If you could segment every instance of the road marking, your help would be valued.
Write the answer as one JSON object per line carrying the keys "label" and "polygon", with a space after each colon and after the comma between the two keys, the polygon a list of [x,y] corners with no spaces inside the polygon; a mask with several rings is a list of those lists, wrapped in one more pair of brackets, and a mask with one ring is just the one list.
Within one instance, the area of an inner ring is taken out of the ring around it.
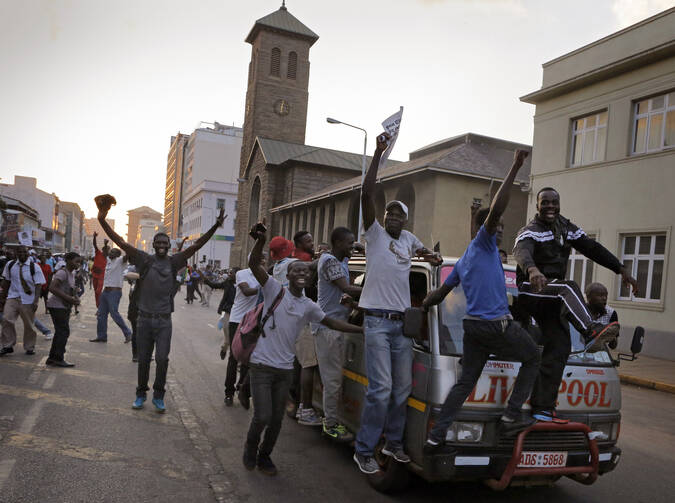
{"label": "road marking", "polygon": [[[14,447],[44,453],[55,454],[92,462],[115,462],[153,471],[159,468],[165,477],[182,480],[187,480],[195,476],[179,467],[167,462],[159,462],[138,457],[124,455],[119,453],[101,450],[95,448],[78,446],[51,438],[32,435],[20,432],[11,432],[6,437],[5,444]],[[0,483],[2,475],[0,464]]]}
{"label": "road marking", "polygon": [[[46,361],[48,357],[46,356],[41,359],[27,378],[27,381],[32,384],[36,384],[41,374],[46,368]],[[19,362],[15,360],[8,360],[8,362],[15,363],[25,363],[23,362]],[[34,365],[29,362],[24,362],[29,365]]]}
{"label": "road marking", "polygon": [[212,328],[216,328],[213,324],[207,323],[208,326]]}
{"label": "road marking", "polygon": [[15,386],[6,386],[0,384],[0,394],[24,398],[32,400],[39,400],[63,406],[83,408],[94,412],[116,414],[161,424],[176,426],[180,424],[178,420],[173,416],[166,414],[159,415],[155,413],[149,414],[142,411],[135,411],[130,408],[125,408],[112,406],[102,405],[85,400],[73,398],[49,392],[38,390],[22,388]]}
{"label": "road marking", "polygon": [[15,459],[8,459],[4,460],[0,460],[0,491],[10,476],[15,463]]}
{"label": "road marking", "polygon": [[28,434],[31,433],[37,421],[39,415],[45,403],[37,400],[30,408],[28,412],[21,422],[17,430],[22,433]]}
{"label": "road marking", "polygon": [[51,389],[54,385],[57,375],[56,373],[50,373],[47,377],[44,384],[43,385],[43,389]]}
{"label": "road marking", "polygon": [[[135,376],[127,379],[123,379],[107,375],[99,374],[72,368],[59,368],[53,369],[41,368],[33,371],[29,377],[29,382],[34,385],[37,381],[37,377],[33,380],[30,379],[36,371],[45,371],[49,373],[53,372],[65,375],[69,375],[79,377],[83,377],[92,380],[121,384],[132,386],[135,384]],[[31,367],[35,364],[26,361],[12,360],[7,361],[10,365]]]}

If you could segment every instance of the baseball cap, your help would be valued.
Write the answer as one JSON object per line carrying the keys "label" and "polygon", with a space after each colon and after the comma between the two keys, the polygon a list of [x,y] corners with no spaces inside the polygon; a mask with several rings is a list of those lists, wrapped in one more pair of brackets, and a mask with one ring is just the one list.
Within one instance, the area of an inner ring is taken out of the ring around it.
{"label": "baseball cap", "polygon": [[280,260],[289,256],[293,249],[293,243],[281,236],[276,236],[269,242],[270,257],[274,260]]}
{"label": "baseball cap", "polygon": [[408,218],[408,207],[402,202],[398,200],[393,200],[386,204],[385,211],[386,211],[393,207],[397,205],[401,208],[404,213],[406,218]]}

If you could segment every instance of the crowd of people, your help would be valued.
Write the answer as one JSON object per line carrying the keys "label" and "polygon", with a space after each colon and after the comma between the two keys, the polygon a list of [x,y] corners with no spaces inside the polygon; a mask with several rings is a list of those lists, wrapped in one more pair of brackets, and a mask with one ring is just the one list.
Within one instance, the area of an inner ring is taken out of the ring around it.
{"label": "crowd of people", "polygon": [[[365,247],[355,242],[354,231],[341,226],[331,230],[330,242],[316,246],[309,231],[299,231],[290,239],[278,235],[269,240],[264,222],[254,225],[249,234],[254,243],[245,268],[217,271],[210,265],[188,266],[189,259],[209,240],[227,216],[221,211],[212,227],[188,248],[169,255],[170,237],[162,231],[154,236],[152,255],[125,242],[105,221],[114,197],[97,196],[98,220],[115,249],[106,238],[101,249],[94,234],[95,257],[87,261],[72,251],[57,260],[47,255],[37,256],[18,246],[15,255],[5,252],[0,299],[4,302],[0,356],[11,354],[16,343],[15,322],[20,315],[24,325],[24,351],[33,356],[35,345],[34,316],[41,296],[45,301],[55,329],[47,365],[73,366],[64,359],[71,310],[78,307],[88,275],[97,306],[97,330],[92,342],[106,343],[108,315],[119,326],[125,343],[131,342],[133,361],[138,362],[138,379],[133,409],[145,407],[153,351],[156,365],[152,404],[157,412],[165,412],[164,396],[171,341],[174,300],[183,283],[186,287],[185,303],[192,304],[197,295],[208,308],[214,289],[223,291],[217,310],[224,336],[220,357],[225,361],[224,406],[233,406],[235,393],[244,409],[254,408],[243,452],[243,466],[271,475],[278,473],[271,457],[285,414],[289,409],[300,425],[319,426],[328,437],[339,442],[355,442],[354,460],[362,472],[373,475],[381,469],[374,456],[376,447],[384,435],[383,454],[402,464],[411,461],[403,446],[407,401],[412,389],[413,340],[403,334],[405,311],[412,306],[409,279],[413,256],[441,266],[442,258],[404,228],[408,218],[408,206],[398,200],[387,202],[381,224],[376,217],[374,195],[379,161],[390,140],[386,133],[380,136],[361,190]],[[516,381],[498,427],[510,436],[539,421],[566,422],[555,413],[557,393],[571,347],[568,321],[579,331],[589,350],[617,342],[618,318],[607,305],[607,289],[596,282],[588,286],[585,300],[576,283],[564,279],[571,247],[616,273],[635,290],[636,283],[616,257],[560,214],[560,196],[554,188],[543,188],[537,195],[537,216],[518,232],[514,251],[519,292],[516,304],[509,305],[504,278],[505,252],[499,248],[503,232],[502,216],[508,205],[512,184],[528,153],[518,149],[511,168],[489,207],[475,213],[475,236],[443,284],[424,298],[423,310],[439,303],[460,283],[467,298],[461,375],[447,396],[423,447],[426,454],[454,452],[445,442],[447,430],[474,387],[490,355],[521,362]],[[364,333],[367,386],[359,429],[353,433],[341,422],[338,412],[342,382],[344,333]],[[260,336],[246,357],[235,357],[234,347],[257,308]],[[365,249],[366,277],[362,287],[351,283],[348,262],[356,248]],[[131,283],[127,324],[118,311],[125,279]],[[313,406],[314,380],[318,374],[322,383],[322,416]],[[352,308],[363,314],[363,325],[349,323]],[[541,332],[538,341],[526,328],[534,321]],[[532,408],[526,415],[521,408],[529,396]]]}

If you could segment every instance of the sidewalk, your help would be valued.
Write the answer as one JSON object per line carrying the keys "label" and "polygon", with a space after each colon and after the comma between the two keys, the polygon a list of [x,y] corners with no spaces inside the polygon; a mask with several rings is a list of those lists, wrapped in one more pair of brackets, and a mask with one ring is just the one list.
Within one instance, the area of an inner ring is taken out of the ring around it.
{"label": "sidewalk", "polygon": [[626,361],[622,361],[618,369],[619,375],[622,383],[635,385],[667,392],[675,394],[675,361],[666,360],[639,355],[637,360],[632,362]]}

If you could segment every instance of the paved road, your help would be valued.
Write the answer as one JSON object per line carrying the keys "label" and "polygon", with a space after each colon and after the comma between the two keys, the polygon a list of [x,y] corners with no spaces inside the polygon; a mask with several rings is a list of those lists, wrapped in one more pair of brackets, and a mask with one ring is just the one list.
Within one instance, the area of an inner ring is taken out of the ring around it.
{"label": "paved road", "polygon": [[87,342],[96,330],[93,301],[88,293],[80,316],[71,320],[72,333],[67,357],[78,365],[70,370],[49,368],[43,365],[50,344],[40,336],[36,355],[31,357],[20,350],[0,360],[0,502],[159,501],[184,502],[241,501],[257,502],[296,501],[340,502],[366,499],[370,502],[487,501],[523,501],[525,497],[550,502],[670,502],[675,441],[671,426],[675,413],[675,395],[625,386],[622,430],[620,440],[624,455],[617,469],[588,488],[565,478],[551,488],[515,489],[498,494],[478,484],[427,484],[416,478],[407,492],[392,497],[374,493],[352,463],[350,450],[321,440],[318,429],[285,422],[273,458],[281,471],[275,479],[242,469],[241,460],[243,441],[251,414],[237,405],[226,409],[222,402],[222,384],[225,368],[218,356],[222,335],[215,330],[217,314],[196,304],[187,307],[177,298],[167,398],[168,413],[162,416],[147,408],[139,412],[129,409],[134,396],[135,368],[118,327],[111,323],[107,345]]}

